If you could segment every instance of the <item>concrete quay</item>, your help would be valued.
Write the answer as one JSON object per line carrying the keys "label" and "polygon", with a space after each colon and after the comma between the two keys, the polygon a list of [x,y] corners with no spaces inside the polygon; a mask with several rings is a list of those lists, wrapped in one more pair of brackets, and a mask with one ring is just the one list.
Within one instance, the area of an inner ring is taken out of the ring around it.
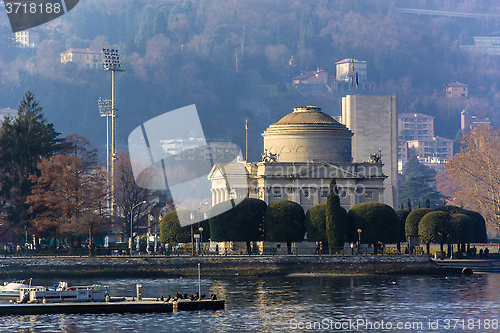
{"label": "concrete quay", "polygon": [[427,256],[391,255],[364,255],[344,256],[340,255],[304,256],[288,255],[266,256],[223,256],[215,255],[213,256],[135,257],[124,257],[120,256],[112,257],[24,257],[0,259],[0,279],[8,280],[14,278],[18,279],[43,278],[69,279],[74,278],[95,278],[136,277],[145,278],[198,276],[198,262],[201,267],[201,275],[205,277],[242,276],[288,275],[302,273],[341,274],[447,274],[459,271],[454,267],[441,267]]}

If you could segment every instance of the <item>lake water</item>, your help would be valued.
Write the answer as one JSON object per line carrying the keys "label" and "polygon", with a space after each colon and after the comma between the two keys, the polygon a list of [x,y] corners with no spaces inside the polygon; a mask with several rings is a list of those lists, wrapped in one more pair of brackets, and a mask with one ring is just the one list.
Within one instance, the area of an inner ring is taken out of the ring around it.
{"label": "lake water", "polygon": [[[0,332],[104,332],[108,333],[117,332],[331,332],[335,331],[354,332],[484,332],[499,330],[500,310],[500,274],[488,273],[469,276],[366,276],[304,277],[235,277],[219,279],[213,278],[201,280],[202,293],[209,295],[213,292],[226,301],[226,309],[222,311],[206,311],[157,314],[55,315],[21,316],[0,317]],[[76,285],[97,283],[109,285],[111,296],[135,296],[135,283],[142,284],[144,297],[152,297],[173,295],[177,292],[192,294],[198,289],[198,279],[172,279],[87,280],[69,281]],[[32,281],[36,284],[53,285],[57,280]]]}

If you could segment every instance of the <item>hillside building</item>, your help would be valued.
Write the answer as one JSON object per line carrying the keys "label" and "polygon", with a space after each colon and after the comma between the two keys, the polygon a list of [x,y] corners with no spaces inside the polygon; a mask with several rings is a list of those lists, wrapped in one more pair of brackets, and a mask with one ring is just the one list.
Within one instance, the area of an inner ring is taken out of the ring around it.
{"label": "hillside building", "polygon": [[460,46],[463,50],[477,53],[485,55],[500,55],[500,37],[473,37],[474,41],[474,45],[462,45]]}
{"label": "hillside building", "polygon": [[364,83],[368,82],[367,75],[367,66],[366,61],[361,61],[354,59],[355,60],[348,59],[344,59],[336,63],[336,80],[341,81],[350,82],[351,78],[351,73],[353,73],[352,68],[354,64],[354,80],[355,78],[356,71],[358,75],[358,83]]}
{"label": "hillside building", "polygon": [[37,48],[40,41],[40,36],[39,32],[30,30],[23,30],[25,31],[21,31],[15,32],[15,41],[23,47],[32,48]]}
{"label": "hillside building", "polygon": [[469,130],[474,126],[479,125],[491,125],[490,119],[486,118],[480,119],[472,115],[467,111],[463,110],[461,113],[461,129],[462,133],[466,133]]}
{"label": "hillside building", "polygon": [[449,158],[453,156],[453,140],[448,139],[440,137],[422,137],[415,140],[408,141],[408,149],[411,155],[416,155],[420,159],[436,158],[440,159],[442,164]]}
{"label": "hillside building", "polygon": [[448,85],[446,88],[446,97],[452,98],[459,97],[463,97],[467,98],[468,96],[468,85],[460,83],[458,81]]}
{"label": "hillside building", "polygon": [[328,80],[328,73],[323,70],[318,68],[316,71],[309,71],[305,72],[300,75],[293,78],[292,83],[300,92],[304,93],[308,93],[323,92],[328,90],[329,88],[327,84]]}
{"label": "hillside building", "polygon": [[90,69],[101,69],[102,67],[101,62],[102,64],[102,52],[99,50],[92,50],[88,48],[84,49],[72,49],[72,48],[68,50],[61,53],[61,63],[66,64],[64,63],[72,62],[76,64],[81,68]]}
{"label": "hillside building", "polygon": [[419,113],[402,113],[398,115],[398,137],[399,139],[408,141],[417,139],[421,137],[434,137],[434,117],[426,115]]}

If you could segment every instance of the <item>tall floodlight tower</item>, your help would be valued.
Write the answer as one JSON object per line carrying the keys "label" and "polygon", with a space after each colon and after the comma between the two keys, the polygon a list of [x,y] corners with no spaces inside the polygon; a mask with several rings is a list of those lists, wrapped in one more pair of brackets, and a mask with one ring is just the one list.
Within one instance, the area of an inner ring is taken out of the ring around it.
{"label": "tall floodlight tower", "polygon": [[111,112],[111,143],[109,151],[111,156],[110,155],[109,177],[111,180],[111,189],[110,193],[111,199],[111,209],[114,213],[114,163],[116,156],[116,118],[117,114],[116,101],[116,72],[122,72],[126,70],[124,66],[121,64],[119,55],[118,50],[113,49],[103,48],[102,52],[103,58],[103,69],[112,72],[112,89]]}
{"label": "tall floodlight tower", "polygon": [[[106,157],[107,165],[106,163],[107,169],[107,175],[110,175],[110,168],[111,162],[110,164],[111,154],[110,138],[109,117],[113,114],[111,113],[112,107],[112,101],[109,99],[103,99],[100,97],[98,101],[99,112],[100,112],[101,117],[106,117],[106,125],[107,131],[106,135],[107,139],[106,149]],[[109,176],[108,178],[108,186],[110,186],[109,182],[110,182]],[[108,207],[109,209],[110,207],[110,202],[109,200]]]}

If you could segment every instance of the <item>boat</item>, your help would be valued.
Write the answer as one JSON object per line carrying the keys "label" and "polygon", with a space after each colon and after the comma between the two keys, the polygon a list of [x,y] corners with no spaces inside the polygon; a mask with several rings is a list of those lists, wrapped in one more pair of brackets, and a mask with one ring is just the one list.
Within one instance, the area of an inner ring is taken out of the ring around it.
{"label": "boat", "polygon": [[19,302],[22,303],[50,303],[73,302],[103,302],[109,299],[108,287],[100,285],[82,286],[69,286],[67,282],[60,282],[52,287],[28,287],[20,289]]}
{"label": "boat", "polygon": [[23,288],[29,288],[30,286],[24,283],[24,279],[20,281],[4,282],[4,285],[0,287],[0,299],[15,299],[20,297],[20,290]]}

